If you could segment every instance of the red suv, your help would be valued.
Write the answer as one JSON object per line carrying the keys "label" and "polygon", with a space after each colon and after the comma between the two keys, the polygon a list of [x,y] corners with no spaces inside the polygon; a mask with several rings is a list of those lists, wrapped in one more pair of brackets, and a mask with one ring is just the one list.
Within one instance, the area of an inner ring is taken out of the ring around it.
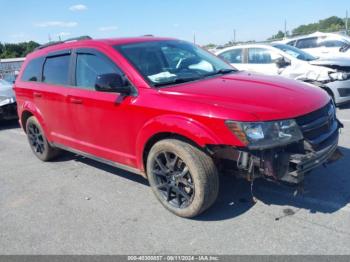
{"label": "red suv", "polygon": [[20,122],[28,137],[29,143],[35,155],[43,161],[51,160],[62,150],[67,150],[147,177],[153,191],[158,199],[167,209],[182,217],[193,217],[210,207],[216,200],[219,188],[218,170],[227,169],[250,180],[260,177],[292,183],[301,183],[305,174],[336,156],[340,123],[336,118],[334,106],[326,92],[309,85],[282,78],[264,76],[238,71],[220,59],[196,46],[180,40],[151,37],[97,40],[80,39],[43,46],[28,56],[15,84]]}

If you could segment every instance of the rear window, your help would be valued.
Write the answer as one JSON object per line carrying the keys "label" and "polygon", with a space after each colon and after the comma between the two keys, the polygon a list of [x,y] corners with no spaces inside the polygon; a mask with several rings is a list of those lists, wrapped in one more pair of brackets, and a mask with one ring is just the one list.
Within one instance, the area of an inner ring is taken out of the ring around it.
{"label": "rear window", "polygon": [[38,58],[34,59],[29,62],[24,70],[23,74],[21,78],[22,81],[32,81],[36,82],[37,81],[41,81],[41,75],[43,60],[43,58]]}
{"label": "rear window", "polygon": [[44,65],[43,74],[43,82],[51,84],[64,85],[69,85],[69,73],[70,55],[60,55],[62,56],[48,57],[46,60]]}

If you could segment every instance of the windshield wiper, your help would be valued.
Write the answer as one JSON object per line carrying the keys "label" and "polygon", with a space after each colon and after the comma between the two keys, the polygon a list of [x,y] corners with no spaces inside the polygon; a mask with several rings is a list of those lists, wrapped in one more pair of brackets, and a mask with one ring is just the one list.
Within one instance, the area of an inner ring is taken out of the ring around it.
{"label": "windshield wiper", "polygon": [[237,72],[238,70],[231,68],[223,68],[225,69],[220,69],[211,73],[210,73],[205,76],[211,76],[221,74],[228,74],[233,72]]}
{"label": "windshield wiper", "polygon": [[155,87],[159,87],[174,84],[178,84],[193,81],[198,80],[204,77],[215,76],[213,75],[223,74],[227,74],[232,72],[236,72],[239,71],[235,69],[225,68],[226,69],[221,69],[211,73],[205,75],[201,77],[180,77],[174,78],[169,81],[168,81],[157,83],[154,84]]}
{"label": "windshield wiper", "polygon": [[174,84],[178,84],[187,82],[192,81],[198,80],[201,78],[199,77],[179,77],[175,78],[171,79],[173,80],[157,83],[155,83],[154,86],[158,87]]}

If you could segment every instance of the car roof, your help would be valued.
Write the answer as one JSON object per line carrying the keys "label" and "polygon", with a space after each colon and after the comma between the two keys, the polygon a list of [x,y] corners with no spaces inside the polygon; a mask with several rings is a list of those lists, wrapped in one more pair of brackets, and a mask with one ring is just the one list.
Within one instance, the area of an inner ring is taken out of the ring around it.
{"label": "car roof", "polygon": [[227,51],[236,49],[247,48],[274,48],[273,45],[274,44],[266,43],[257,43],[253,44],[245,44],[233,46],[218,50],[214,53],[219,54],[220,54]]}
{"label": "car roof", "polygon": [[316,32],[311,34],[310,34],[286,39],[275,42],[278,43],[287,43],[298,40],[307,38],[318,37],[328,37],[334,39],[347,39],[347,36],[345,35],[340,34],[336,33],[330,33]]}
{"label": "car roof", "polygon": [[48,53],[62,50],[72,48],[77,48],[80,46],[92,46],[90,47],[97,46],[105,45],[111,46],[129,44],[147,42],[158,41],[177,40],[177,39],[165,37],[142,36],[140,37],[134,37],[116,38],[96,39],[92,39],[72,41],[65,42],[49,45],[40,49],[36,50],[28,55],[29,58],[32,58],[42,56]]}

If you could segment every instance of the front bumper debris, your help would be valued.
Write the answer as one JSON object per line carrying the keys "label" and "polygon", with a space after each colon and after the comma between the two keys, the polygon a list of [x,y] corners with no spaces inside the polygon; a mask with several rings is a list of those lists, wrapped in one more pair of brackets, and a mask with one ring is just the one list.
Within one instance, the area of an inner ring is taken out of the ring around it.
{"label": "front bumper debris", "polygon": [[304,175],[308,173],[317,167],[323,164],[326,164],[334,162],[338,160],[343,156],[341,152],[338,147],[338,143],[335,143],[322,150],[304,155],[300,154],[295,154],[290,156],[289,164],[294,166],[294,171],[289,172],[280,178],[280,180],[290,183],[299,183],[303,181]]}

